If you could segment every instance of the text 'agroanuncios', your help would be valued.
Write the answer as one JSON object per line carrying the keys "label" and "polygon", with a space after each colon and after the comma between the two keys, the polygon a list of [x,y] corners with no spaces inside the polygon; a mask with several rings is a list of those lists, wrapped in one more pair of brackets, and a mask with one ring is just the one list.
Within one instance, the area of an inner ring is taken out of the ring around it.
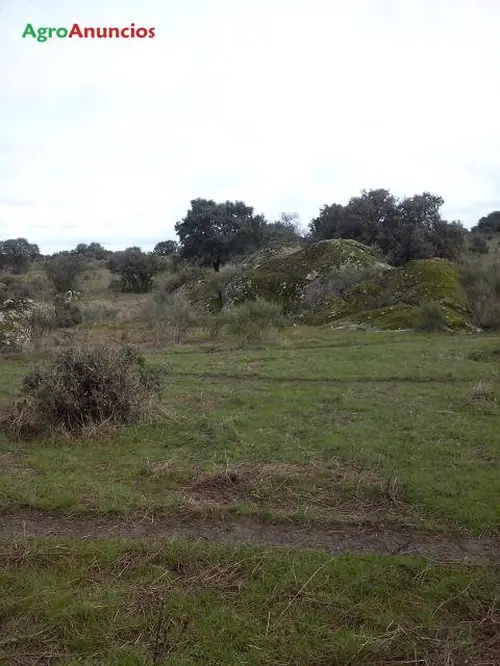
{"label": "text 'agroanuncios'", "polygon": [[35,39],[39,42],[45,42],[55,36],[59,38],[100,39],[132,39],[137,38],[141,39],[148,38],[150,39],[155,37],[155,28],[136,27],[134,22],[130,26],[122,28],[116,27],[80,27],[79,23],[74,23],[69,29],[64,27],[42,27],[35,29],[32,24],[27,24],[22,35],[23,38],[31,37]]}

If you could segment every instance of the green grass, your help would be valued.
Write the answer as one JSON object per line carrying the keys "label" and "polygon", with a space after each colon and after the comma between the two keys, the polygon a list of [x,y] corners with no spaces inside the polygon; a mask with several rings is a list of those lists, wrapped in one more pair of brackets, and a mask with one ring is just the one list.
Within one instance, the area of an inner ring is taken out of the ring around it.
{"label": "green grass", "polygon": [[[298,517],[306,511],[310,519],[347,520],[351,512],[366,519],[383,511],[386,519],[458,526],[477,533],[500,531],[500,509],[498,367],[486,353],[498,348],[498,336],[476,336],[334,333],[325,331],[309,344],[304,331],[295,331],[285,346],[239,350],[192,348],[150,356],[151,361],[165,366],[164,416],[159,423],[131,428],[116,436],[79,442],[37,441],[25,445],[0,439],[0,507],[20,506],[93,512],[170,511],[194,497],[189,488],[203,472],[215,473],[244,462],[257,467],[267,462],[268,472],[227,499],[221,491],[220,508],[254,514],[276,510]],[[31,364],[13,361],[1,363],[2,399],[12,393]],[[307,476],[285,480],[271,468],[274,462],[309,467]],[[395,506],[386,493],[389,485],[397,482],[399,503]],[[206,498],[198,496],[200,507]]]}
{"label": "green grass", "polygon": [[0,544],[0,618],[0,664],[31,666],[37,663],[136,666],[219,664],[345,666],[364,665],[497,663],[499,616],[499,571],[477,567],[432,565],[420,559],[352,556],[331,557],[314,551],[291,552],[280,549],[269,551],[256,548],[170,542],[64,542],[24,540]]}
{"label": "green grass", "polygon": [[[19,443],[0,437],[0,510],[13,511],[23,506],[75,514],[83,523],[98,515],[169,513],[188,518],[190,513],[202,519],[227,513],[276,522],[291,520],[331,526],[343,522],[381,525],[388,522],[463,532],[500,534],[499,336],[440,335],[343,332],[317,328],[290,328],[280,344],[230,348],[227,343],[194,343],[151,354],[148,360],[165,368],[164,413],[155,423],[139,425],[116,434],[72,442],[62,439]],[[499,664],[500,660],[500,572],[496,566],[447,565],[410,557],[345,555],[332,557],[320,552],[151,539],[142,541],[18,539],[0,539],[0,662],[1,666],[67,666],[260,665],[359,666]],[[36,357],[0,361],[0,406],[5,409]]]}

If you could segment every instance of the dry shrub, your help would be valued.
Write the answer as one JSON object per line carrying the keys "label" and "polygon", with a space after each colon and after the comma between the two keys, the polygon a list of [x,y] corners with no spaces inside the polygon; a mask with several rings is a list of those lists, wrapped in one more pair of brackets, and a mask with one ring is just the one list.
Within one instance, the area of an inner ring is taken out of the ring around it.
{"label": "dry shrub", "polygon": [[224,308],[219,314],[213,316],[214,323],[211,329],[212,336],[219,330],[225,335],[237,338],[242,345],[265,340],[273,340],[279,330],[284,328],[289,321],[283,314],[282,305],[259,298],[254,301],[250,301]]}
{"label": "dry shrub", "polygon": [[164,290],[167,294],[171,294],[184,286],[195,282],[202,278],[206,271],[201,267],[195,264],[184,264],[186,265],[179,266],[176,271],[165,278],[164,283]]}
{"label": "dry shrub", "polygon": [[29,283],[21,281],[12,281],[8,284],[5,284],[5,277],[0,280],[6,286],[2,291],[2,300],[15,299],[34,299],[35,295],[35,288]]}
{"label": "dry shrub", "polygon": [[170,295],[165,292],[156,292],[145,304],[141,312],[140,317],[153,331],[157,340],[162,342],[166,339],[178,343],[184,342],[190,330],[194,329],[201,325],[202,319],[196,308],[181,294]]}
{"label": "dry shrub", "polygon": [[17,438],[26,438],[48,432],[57,432],[75,436],[87,434],[107,425],[114,426],[134,424],[149,414],[156,405],[161,386],[160,370],[145,365],[145,359],[133,348],[114,349],[100,346],[62,352],[51,365],[39,367],[26,376],[22,383],[20,399],[16,403],[7,423],[9,433]]}
{"label": "dry shrub", "polygon": [[80,307],[83,323],[92,325],[97,324],[108,324],[117,322],[119,314],[119,309],[112,305],[106,303],[96,302],[92,302],[84,304]]}
{"label": "dry shrub", "polygon": [[497,258],[490,262],[470,261],[461,263],[461,281],[470,301],[475,323],[482,329],[495,331],[500,330],[500,262]]}
{"label": "dry shrub", "polygon": [[444,313],[437,302],[423,302],[418,309],[418,321],[415,329],[422,332],[441,332],[448,329],[448,324]]}

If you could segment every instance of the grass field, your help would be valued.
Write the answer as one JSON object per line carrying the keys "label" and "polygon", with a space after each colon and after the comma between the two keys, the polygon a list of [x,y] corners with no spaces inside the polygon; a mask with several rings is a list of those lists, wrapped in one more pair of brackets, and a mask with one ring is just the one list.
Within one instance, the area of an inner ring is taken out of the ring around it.
{"label": "grass field", "polygon": [[[130,428],[118,434],[76,442],[57,440],[19,443],[0,438],[0,590],[0,664],[286,664],[337,665],[441,664],[450,666],[500,664],[500,413],[499,336],[343,332],[299,327],[288,330],[280,343],[234,349],[223,343],[174,345],[167,351],[152,351],[147,359],[165,369],[162,411],[156,422]],[[21,359],[0,360],[0,404],[7,404],[33,360]]]}

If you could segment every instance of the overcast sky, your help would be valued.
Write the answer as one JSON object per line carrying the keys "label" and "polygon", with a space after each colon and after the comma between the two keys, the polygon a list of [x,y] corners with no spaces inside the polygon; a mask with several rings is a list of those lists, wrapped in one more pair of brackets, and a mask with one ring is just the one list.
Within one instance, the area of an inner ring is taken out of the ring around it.
{"label": "overcast sky", "polygon": [[[185,215],[192,198],[203,197],[220,201],[241,199],[272,221],[283,211],[297,211],[305,226],[323,204],[344,203],[363,189],[383,187],[402,197],[428,190],[444,197],[443,215],[471,226],[481,216],[500,207],[500,0],[105,0],[0,0],[0,238],[25,236],[46,252],[72,248],[79,242],[99,241],[113,250],[136,244],[148,250],[159,240],[175,237],[174,224]],[[156,27],[155,39],[52,39],[44,43],[21,37],[26,25],[70,28],[75,21],[82,26]]]}

